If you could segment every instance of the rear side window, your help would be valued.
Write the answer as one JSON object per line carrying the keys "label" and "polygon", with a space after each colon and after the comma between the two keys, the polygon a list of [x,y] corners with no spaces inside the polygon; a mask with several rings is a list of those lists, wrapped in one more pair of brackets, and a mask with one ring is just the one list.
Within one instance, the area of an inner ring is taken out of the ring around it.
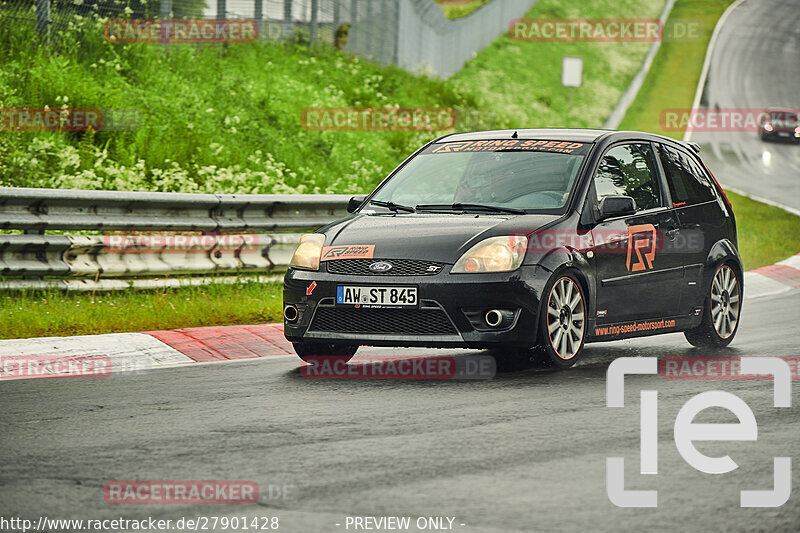
{"label": "rear side window", "polygon": [[598,202],[607,196],[620,195],[632,197],[636,203],[637,211],[643,211],[663,206],[661,191],[652,146],[648,143],[632,143],[615,146],[606,152],[595,175],[594,183]]}
{"label": "rear side window", "polygon": [[716,200],[713,186],[705,173],[695,161],[685,153],[660,144],[659,149],[661,162],[665,172],[674,207],[690,205]]}

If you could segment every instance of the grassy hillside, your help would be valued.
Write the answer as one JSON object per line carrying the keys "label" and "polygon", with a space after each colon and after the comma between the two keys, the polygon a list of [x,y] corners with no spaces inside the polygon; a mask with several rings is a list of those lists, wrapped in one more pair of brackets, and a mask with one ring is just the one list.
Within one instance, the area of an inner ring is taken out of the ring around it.
{"label": "grassy hillside", "polygon": [[642,87],[619,127],[621,129],[648,131],[679,139],[683,137],[683,132],[671,132],[663,131],[659,121],[662,109],[691,108],[702,68],[708,43],[718,19],[726,9],[734,0],[678,0],[670,15],[670,20],[682,20],[701,21],[704,29],[703,38],[699,40],[675,41],[666,41],[662,43]]}
{"label": "grassy hillside", "polygon": [[[473,110],[469,115],[458,112],[457,129],[515,126],[600,126],[643,59],[648,43],[518,43],[503,37],[475,57],[453,80],[446,81],[413,75],[395,67],[381,67],[325,46],[309,47],[301,36],[292,43],[254,43],[223,46],[108,43],[102,36],[102,21],[74,20],[72,32],[54,35],[52,48],[38,46],[32,24],[0,25],[0,107],[96,107],[138,109],[143,113],[141,127],[135,131],[63,132],[0,132],[0,186],[9,186],[234,193],[343,192],[367,191],[416,147],[443,132],[320,132],[303,130],[299,115],[305,107],[450,107]],[[539,0],[527,17],[657,16],[664,0],[602,0],[590,3],[567,0]],[[574,107],[568,108],[568,92],[560,86],[560,62],[563,54],[583,55],[586,62],[585,86],[576,90]]]}
{"label": "grassy hillside", "polygon": [[100,22],[82,21],[83,32],[55,36],[53,50],[30,45],[37,41],[31,26],[0,26],[0,107],[91,107],[136,108],[145,113],[141,129],[127,132],[0,132],[0,185],[133,190],[232,192],[344,192],[369,189],[412,150],[437,133],[425,132],[316,132],[303,130],[299,118],[304,107],[475,106],[474,98],[439,80],[415,76],[395,67],[380,67],[326,46],[310,47],[301,43],[255,43],[220,46],[137,44],[112,44],[102,39]]}
{"label": "grassy hillside", "polygon": [[[497,122],[515,127],[600,127],[612,110],[640,66],[651,42],[517,42],[504,35],[482,51],[452,78],[456,86],[479,95],[482,108],[497,117]],[[594,0],[590,2],[555,0],[539,0],[527,14],[525,18],[657,18],[664,7],[664,0]],[[564,55],[583,57],[583,87],[574,89],[573,102],[570,106],[570,89],[561,86],[561,62]]]}

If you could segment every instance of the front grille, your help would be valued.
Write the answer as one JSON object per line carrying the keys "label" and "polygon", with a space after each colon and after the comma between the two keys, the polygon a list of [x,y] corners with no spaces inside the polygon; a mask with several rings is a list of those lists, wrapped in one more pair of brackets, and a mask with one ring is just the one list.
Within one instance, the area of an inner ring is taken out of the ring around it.
{"label": "front grille", "polygon": [[309,327],[309,331],[319,331],[343,333],[388,334],[421,335],[456,335],[457,333],[444,311],[439,308],[401,309],[365,309],[325,307],[320,306],[317,310]]}
{"label": "front grille", "polygon": [[[345,259],[326,261],[328,273],[351,275],[392,276],[420,276],[435,275],[442,271],[445,265],[441,263],[429,261],[404,259],[372,259],[357,258],[353,259]],[[377,262],[385,262],[391,264],[392,268],[388,271],[376,272],[369,269],[370,265]]]}

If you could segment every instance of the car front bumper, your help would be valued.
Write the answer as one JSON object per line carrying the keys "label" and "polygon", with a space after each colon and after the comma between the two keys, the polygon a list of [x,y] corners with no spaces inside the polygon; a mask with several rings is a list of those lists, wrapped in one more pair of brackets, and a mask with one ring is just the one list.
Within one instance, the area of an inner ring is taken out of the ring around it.
{"label": "car front bumper", "polygon": [[[297,309],[297,320],[284,319],[284,332],[287,340],[294,342],[332,342],[363,345],[384,346],[455,347],[486,348],[505,346],[533,346],[536,341],[540,296],[551,273],[540,266],[523,266],[514,272],[483,274],[449,274],[449,266],[438,274],[430,276],[372,276],[328,274],[324,266],[317,272],[289,269],[284,280],[284,309],[290,305]],[[359,286],[413,286],[418,288],[418,306],[414,308],[370,308],[338,305],[334,302],[338,285]],[[503,320],[498,326],[492,327],[485,323],[485,313],[492,309],[500,309]]]}

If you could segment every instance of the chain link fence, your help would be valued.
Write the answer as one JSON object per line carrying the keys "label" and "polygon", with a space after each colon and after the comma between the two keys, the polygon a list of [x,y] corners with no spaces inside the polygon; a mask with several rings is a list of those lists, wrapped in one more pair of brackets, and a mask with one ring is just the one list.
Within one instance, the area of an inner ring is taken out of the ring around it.
{"label": "chain link fence", "polygon": [[489,44],[507,29],[511,20],[523,16],[537,0],[495,0],[465,18],[448,21],[434,0],[0,0],[0,24],[34,24],[41,36],[53,31],[70,31],[74,17],[99,17],[111,19],[251,19],[258,24],[260,38],[273,40],[290,39],[311,43],[325,43],[384,64],[394,64],[414,72],[422,72],[446,78],[456,72],[478,51]]}

